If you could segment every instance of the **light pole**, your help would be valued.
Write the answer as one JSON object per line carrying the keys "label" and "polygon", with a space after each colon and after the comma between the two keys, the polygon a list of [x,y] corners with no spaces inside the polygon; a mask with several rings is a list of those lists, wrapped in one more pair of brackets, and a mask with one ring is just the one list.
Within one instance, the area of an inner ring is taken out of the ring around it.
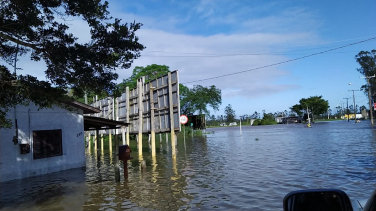
{"label": "light pole", "polygon": [[[348,90],[353,92],[353,97],[354,111],[354,120],[356,124],[356,110],[355,101],[355,97],[354,92],[356,91],[360,91],[358,90]],[[355,84],[349,83],[349,85],[353,85]]]}
{"label": "light pole", "polygon": [[370,85],[369,80],[370,78],[374,78],[375,76],[374,74],[373,76],[361,77],[359,78],[366,78],[367,80],[368,95],[369,103],[370,114],[371,122],[372,127],[374,123],[373,120],[373,110],[371,104],[372,106],[371,102],[371,98]]}
{"label": "light pole", "polygon": [[347,118],[349,123],[349,114],[348,103],[348,99],[351,99],[349,98],[342,98],[347,100],[347,110],[346,114],[347,112]]}

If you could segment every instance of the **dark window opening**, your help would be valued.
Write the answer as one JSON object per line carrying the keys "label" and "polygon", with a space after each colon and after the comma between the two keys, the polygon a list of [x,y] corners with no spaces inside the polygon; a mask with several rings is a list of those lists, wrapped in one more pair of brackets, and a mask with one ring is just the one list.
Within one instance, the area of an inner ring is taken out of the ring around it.
{"label": "dark window opening", "polygon": [[57,156],[61,156],[62,154],[62,131],[63,130],[60,129],[56,130],[47,130],[33,131],[33,155],[34,159],[38,159]]}

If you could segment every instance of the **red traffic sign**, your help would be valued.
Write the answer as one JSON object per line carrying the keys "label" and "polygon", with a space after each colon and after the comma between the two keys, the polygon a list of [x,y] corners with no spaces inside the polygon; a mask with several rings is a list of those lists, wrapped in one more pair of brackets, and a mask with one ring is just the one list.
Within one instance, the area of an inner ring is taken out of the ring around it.
{"label": "red traffic sign", "polygon": [[374,103],[374,107],[376,110],[376,103]]}
{"label": "red traffic sign", "polygon": [[186,124],[188,121],[188,117],[185,115],[181,115],[180,118],[180,123],[182,124]]}

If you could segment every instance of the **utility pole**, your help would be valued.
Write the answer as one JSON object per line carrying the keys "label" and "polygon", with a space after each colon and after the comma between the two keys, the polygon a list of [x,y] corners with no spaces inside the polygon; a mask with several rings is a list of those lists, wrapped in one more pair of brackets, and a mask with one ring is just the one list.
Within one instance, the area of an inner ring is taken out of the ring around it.
{"label": "utility pole", "polygon": [[370,78],[374,78],[375,76],[374,74],[373,76],[361,77],[359,78],[366,78],[367,80],[368,95],[369,103],[370,115],[371,121],[371,125],[372,127],[374,123],[373,118],[373,112],[371,100],[371,96],[370,85],[369,80]]}
{"label": "utility pole", "polygon": [[356,124],[356,112],[355,101],[355,97],[354,92],[356,91],[360,91],[358,90],[348,90],[353,92],[353,97],[354,111],[354,120]]}
{"label": "utility pole", "polygon": [[342,98],[347,100],[347,113],[348,123],[349,121],[349,114],[348,103],[348,99],[351,99],[349,98]]}

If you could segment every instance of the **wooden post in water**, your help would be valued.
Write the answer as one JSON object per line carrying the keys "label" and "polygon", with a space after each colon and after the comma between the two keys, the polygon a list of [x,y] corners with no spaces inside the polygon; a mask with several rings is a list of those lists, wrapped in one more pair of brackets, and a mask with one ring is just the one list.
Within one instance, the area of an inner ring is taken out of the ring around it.
{"label": "wooden post in water", "polygon": [[176,150],[175,139],[174,122],[173,104],[172,95],[172,87],[171,72],[168,72],[168,79],[169,95],[169,99],[170,121],[171,139],[172,152],[172,156],[175,156],[176,154]]}
{"label": "wooden post in water", "polygon": [[143,120],[143,101],[142,96],[143,84],[141,80],[138,80],[138,108],[139,116],[138,121],[139,119],[138,130],[138,149],[139,155],[142,155],[142,134],[143,124],[142,126]]}
{"label": "wooden post in water", "polygon": [[191,123],[192,136],[192,141],[193,139],[193,135],[194,131],[193,127],[193,123]]}
{"label": "wooden post in water", "polygon": [[110,130],[109,135],[109,148],[111,154],[112,152],[112,134]]}
{"label": "wooden post in water", "polygon": [[88,152],[91,153],[91,134],[92,133],[88,132]]}
{"label": "wooden post in water", "polygon": [[93,139],[94,143],[94,152],[97,153],[98,148],[97,137],[98,131],[97,129],[94,135],[94,141]]}
{"label": "wooden post in water", "polygon": [[96,130],[96,143],[97,147],[96,150],[96,155],[98,156],[98,160],[100,156],[99,155],[99,147],[98,149],[99,141],[99,130]]}
{"label": "wooden post in water", "polygon": [[119,149],[119,143],[118,136],[115,132],[115,162],[114,166],[115,170],[115,180],[116,182],[120,182],[120,178],[119,161],[119,155],[118,157]]}
{"label": "wooden post in water", "polygon": [[151,143],[152,153],[152,157],[155,157],[156,155],[155,137],[155,128],[154,124],[155,120],[154,107],[154,103],[153,94],[154,88],[151,83],[149,83],[150,85],[149,97],[150,103],[150,108],[151,116],[150,120],[151,136]]}
{"label": "wooden post in water", "polygon": [[[111,108],[112,118],[110,119],[115,120],[115,101],[113,97],[112,100],[107,101],[109,102],[109,107],[112,103],[112,108],[111,106],[112,110]],[[112,154],[112,147],[113,149],[112,145],[113,147],[112,142],[112,134],[114,131],[116,132],[115,130],[111,129],[109,129],[109,148],[111,156]]]}
{"label": "wooden post in water", "polygon": [[104,145],[103,136],[103,132],[101,135],[101,150],[102,154],[104,150]]}
{"label": "wooden post in water", "polygon": [[[126,122],[129,123],[129,114],[130,110],[129,99],[129,87],[126,87]],[[130,131],[129,124],[126,129],[126,142],[128,146],[130,146],[129,133],[129,129]]]}

